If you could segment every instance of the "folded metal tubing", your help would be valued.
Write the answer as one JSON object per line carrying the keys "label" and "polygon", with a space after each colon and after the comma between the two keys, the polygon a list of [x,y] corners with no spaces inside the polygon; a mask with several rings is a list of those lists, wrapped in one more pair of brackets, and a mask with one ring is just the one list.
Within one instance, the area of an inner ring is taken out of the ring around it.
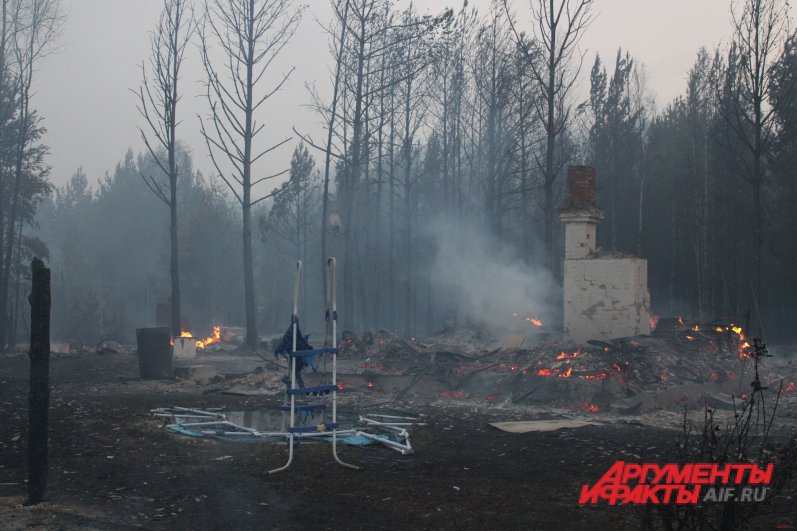
{"label": "folded metal tubing", "polygon": [[357,431],[354,435],[365,437],[389,447],[399,452],[403,455],[407,455],[413,452],[412,447],[407,444],[403,444],[387,439],[381,438],[377,436],[367,433],[368,432]]}

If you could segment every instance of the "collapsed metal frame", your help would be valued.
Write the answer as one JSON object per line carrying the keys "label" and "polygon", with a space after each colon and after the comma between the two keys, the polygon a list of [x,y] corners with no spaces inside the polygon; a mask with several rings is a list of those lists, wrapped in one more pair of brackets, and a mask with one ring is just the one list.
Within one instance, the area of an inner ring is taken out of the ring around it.
{"label": "collapsed metal frame", "polygon": [[[219,427],[223,429],[199,429],[196,435],[222,437],[288,438],[291,433],[284,431],[266,432],[240,425],[227,420],[227,416],[219,410],[178,407],[158,408],[150,411],[157,417],[174,419],[175,423],[169,427],[178,428],[202,428]],[[419,423],[417,418],[371,413],[359,416],[358,423],[364,427],[337,431],[337,435],[360,436],[381,444],[404,455],[408,455],[414,452],[409,437],[409,428],[416,425],[425,427],[426,423]],[[331,431],[317,431],[319,432],[295,433],[297,439],[327,437],[331,435]],[[379,429],[383,431],[383,436],[363,431],[362,429]]]}
{"label": "collapsed metal frame", "polygon": [[[286,438],[288,446],[288,460],[283,466],[268,471],[272,474],[285,470],[293,463],[295,441],[300,439],[332,436],[332,452],[335,462],[345,467],[360,470],[358,466],[342,461],[337,452],[338,435],[352,435],[366,438],[406,455],[413,452],[407,428],[416,424],[417,418],[377,414],[369,414],[359,417],[359,422],[366,429],[372,428],[382,430],[382,436],[355,429],[340,430],[337,421],[337,353],[336,260],[330,256],[326,264],[327,291],[325,295],[326,310],[325,315],[325,335],[323,347],[317,349],[297,351],[298,327],[298,306],[303,264],[297,261],[292,314],[292,341],[289,366],[290,378],[284,397],[282,430],[277,432],[265,432],[233,423],[219,410],[178,407],[153,409],[153,415],[163,418],[172,418],[175,422],[174,426],[182,428],[199,428],[199,434],[209,436],[268,438]],[[297,387],[297,359],[317,355],[332,355],[331,383],[308,387]],[[323,412],[326,406],[323,401],[327,394],[331,395],[332,422],[315,425],[296,426],[297,408],[314,408]],[[298,395],[318,395],[323,403],[318,405],[302,406],[295,404]],[[285,422],[285,410],[289,413],[289,424]]]}

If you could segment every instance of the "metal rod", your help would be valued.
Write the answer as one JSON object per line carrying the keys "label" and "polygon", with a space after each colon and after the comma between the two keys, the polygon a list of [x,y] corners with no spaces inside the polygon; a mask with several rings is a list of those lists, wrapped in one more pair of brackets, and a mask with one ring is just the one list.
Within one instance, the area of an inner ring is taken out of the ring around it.
{"label": "metal rod", "polygon": [[406,437],[408,433],[406,429],[390,426],[379,426],[379,428],[389,431],[396,434],[400,437]]}
{"label": "metal rod", "polygon": [[422,426],[426,424],[407,423],[391,422],[381,422],[366,418],[360,416],[360,421],[368,424],[372,426],[393,426],[391,427],[407,426],[408,427],[416,425]]}
{"label": "metal rod", "polygon": [[198,413],[204,415],[210,416],[227,419],[225,415],[221,413],[214,412],[197,409],[180,407],[175,406],[173,409],[177,411],[180,411],[192,413]]}
{"label": "metal rod", "polygon": [[153,415],[157,417],[172,418],[176,419],[181,418],[207,418],[212,419],[217,417],[205,415],[191,414],[179,414],[161,413],[157,413]]}
{"label": "metal rod", "polygon": [[398,451],[404,455],[412,453],[413,449],[409,446],[398,443],[391,440],[381,438],[371,434],[364,432],[358,431],[355,435],[363,436],[385,445],[393,449]]}
{"label": "metal rod", "polygon": [[[332,347],[337,349],[337,322],[336,299],[336,259],[330,256],[327,260],[327,286],[330,291],[330,295],[327,301],[327,312],[332,320]],[[337,424],[337,360],[337,352],[332,352],[332,382],[334,386],[332,393],[332,419],[333,424]],[[338,455],[337,450],[337,430],[333,428],[332,451],[334,460],[342,466],[356,470],[361,469],[358,466],[342,461]]]}
{"label": "metal rod", "polygon": [[[301,260],[297,261],[294,291],[292,314],[292,353],[296,353],[297,345],[298,311],[299,295],[301,282],[302,264]],[[294,434],[290,433],[288,436],[289,453],[287,462],[281,467],[268,471],[272,474],[285,470],[291,465],[293,459],[294,439]],[[291,355],[290,370],[291,381],[290,388],[291,390],[296,388],[296,358]],[[295,427],[295,395],[290,392],[290,421],[289,425],[291,428]]]}
{"label": "metal rod", "polygon": [[419,418],[415,418],[402,416],[397,416],[381,414],[373,413],[369,413],[364,415],[367,417],[377,417],[391,419],[409,420],[416,421],[420,420]]}

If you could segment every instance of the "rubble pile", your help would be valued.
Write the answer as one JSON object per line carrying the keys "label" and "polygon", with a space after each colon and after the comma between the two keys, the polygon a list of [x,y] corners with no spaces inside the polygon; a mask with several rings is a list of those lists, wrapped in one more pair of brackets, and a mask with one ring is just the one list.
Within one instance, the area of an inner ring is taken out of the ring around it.
{"label": "rubble pile", "polygon": [[[404,340],[387,332],[359,337],[347,333],[341,345],[349,360],[345,372],[355,373],[361,380],[358,384],[352,374],[345,375],[348,388],[403,397],[484,400],[500,402],[562,404],[593,412],[608,408],[622,410],[641,406],[665,407],[702,399],[705,393],[741,394],[747,389],[742,380],[752,373],[751,349],[742,328],[731,322],[687,323],[680,319],[663,319],[652,335],[590,342],[579,346],[561,337],[550,337],[543,343],[530,347],[505,346],[524,342],[508,342],[492,337],[483,330],[468,328],[447,328],[427,338]],[[771,373],[766,378],[794,378],[793,374]]]}

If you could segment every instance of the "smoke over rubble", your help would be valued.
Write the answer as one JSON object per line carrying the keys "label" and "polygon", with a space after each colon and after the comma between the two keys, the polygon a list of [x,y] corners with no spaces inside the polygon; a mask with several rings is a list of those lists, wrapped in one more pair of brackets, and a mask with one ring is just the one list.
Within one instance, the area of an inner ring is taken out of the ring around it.
{"label": "smoke over rubble", "polygon": [[485,227],[475,222],[460,224],[448,218],[439,217],[427,226],[426,233],[433,243],[436,254],[427,273],[433,286],[440,291],[438,298],[451,303],[452,313],[448,322],[459,324],[470,324],[483,327],[496,334],[525,334],[537,329],[540,321],[547,326],[555,317],[555,302],[559,296],[559,289],[553,276],[540,265],[527,263],[507,244],[489,235]]}

